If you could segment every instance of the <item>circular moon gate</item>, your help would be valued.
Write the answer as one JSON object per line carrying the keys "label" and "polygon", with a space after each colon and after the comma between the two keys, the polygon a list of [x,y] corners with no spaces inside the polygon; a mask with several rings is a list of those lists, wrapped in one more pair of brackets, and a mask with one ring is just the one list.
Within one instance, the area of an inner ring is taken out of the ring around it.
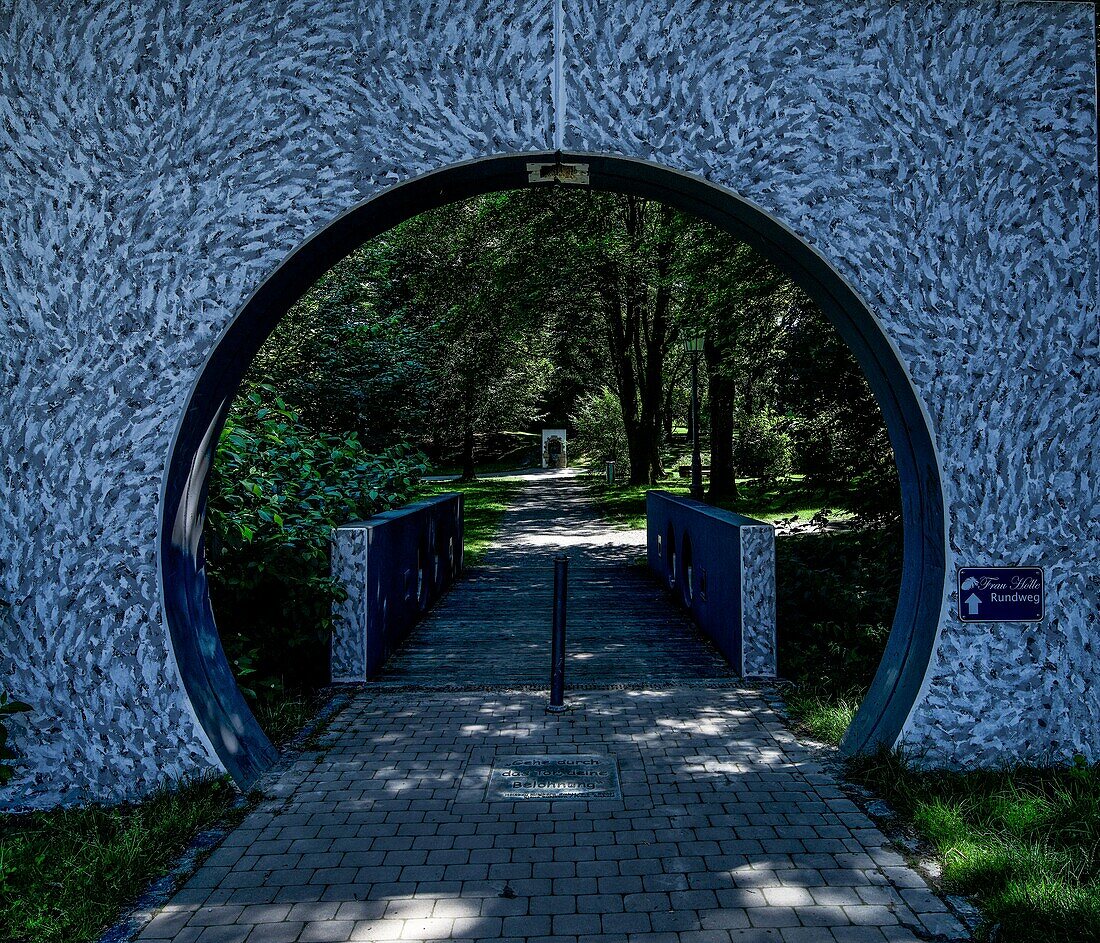
{"label": "circular moon gate", "polygon": [[[35,707],[7,722],[22,763],[0,806],[131,798],[195,771],[230,768],[245,783],[272,755],[237,692],[219,647],[201,573],[201,511],[208,459],[238,373],[281,310],[350,245],[417,208],[523,181],[519,165],[557,151],[588,157],[595,185],[664,198],[754,240],[813,292],[862,362],[889,424],[905,486],[906,570],[890,651],[846,745],[852,750],[892,740],[943,766],[1100,759],[1100,662],[1094,657],[1100,607],[1100,548],[1095,524],[1100,262],[1098,226],[1095,5],[1083,2],[818,0],[749,4],[647,0],[401,0],[244,2],[215,15],[202,0],[126,5],[97,0],[64,7],[26,0],[0,15],[0,567],[0,687]],[[1047,601],[1042,623],[970,622],[958,613],[957,569],[1011,565],[1042,567]]]}
{"label": "circular moon gate", "polygon": [[161,555],[167,618],[183,682],[200,721],[223,763],[239,782],[249,783],[270,764],[275,752],[242,698],[222,650],[211,608],[204,570],[202,536],[207,480],[226,413],[253,356],[287,310],[327,269],[372,237],[421,212],[482,193],[528,185],[527,164],[582,163],[588,168],[591,189],[627,193],[664,202],[714,223],[758,249],[782,268],[817,301],[857,357],[883,412],[894,448],[901,484],[905,539],[904,567],[894,625],[874,682],[844,742],[853,751],[895,744],[926,674],[934,644],[944,576],[943,508],[937,461],[927,424],[911,384],[885,336],[856,294],[813,250],[768,215],[735,196],[700,180],[647,163],[610,156],[552,153],[493,158],[445,169],[393,188],[340,218],[294,253],[248,301],[210,357],[193,392],[173,450],[163,510]]}

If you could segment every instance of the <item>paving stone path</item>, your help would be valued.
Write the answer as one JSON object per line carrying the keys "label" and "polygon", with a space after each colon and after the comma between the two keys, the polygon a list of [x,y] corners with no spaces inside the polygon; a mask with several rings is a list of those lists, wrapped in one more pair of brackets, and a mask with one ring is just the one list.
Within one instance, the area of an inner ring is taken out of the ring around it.
{"label": "paving stone path", "polygon": [[[963,928],[822,767],[787,731],[763,694],[716,678],[691,682],[686,665],[708,665],[705,657],[665,651],[682,678],[570,693],[567,715],[547,715],[540,691],[508,691],[509,670],[524,662],[497,655],[498,676],[479,690],[448,692],[416,680],[424,662],[420,655],[407,660],[409,675],[357,690],[329,727],[321,747],[294,757],[265,791],[267,796],[142,932],[140,939],[196,943],[308,943],[312,941],[522,940],[532,943],[666,943],[901,941],[965,938]],[[511,757],[594,752],[616,760],[623,796],[615,800],[493,801],[486,790],[493,762]],[[519,503],[511,523],[534,513],[529,493]],[[632,664],[623,677],[655,672],[652,664]],[[502,557],[517,536],[507,524]],[[599,553],[596,546],[574,551],[580,556]]]}

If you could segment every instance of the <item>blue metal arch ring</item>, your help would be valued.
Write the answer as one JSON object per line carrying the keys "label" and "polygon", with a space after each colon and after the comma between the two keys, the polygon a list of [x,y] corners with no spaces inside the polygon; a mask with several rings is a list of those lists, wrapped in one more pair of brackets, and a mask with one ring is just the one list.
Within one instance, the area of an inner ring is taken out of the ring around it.
{"label": "blue metal arch ring", "polygon": [[253,294],[233,320],[200,372],[180,422],[169,465],[161,518],[161,564],[166,617],[179,671],[197,717],[227,771],[246,789],[270,766],[277,754],[240,693],[223,650],[210,603],[204,566],[203,529],[209,472],[229,406],[254,355],[281,318],[325,271],[372,237],[421,212],[484,193],[528,186],[527,162],[582,162],[588,164],[591,189],[627,193],[667,203],[712,222],[761,251],[815,299],[855,355],[884,414],[900,476],[904,527],[904,564],[897,609],[884,655],[870,689],[841,746],[850,753],[895,744],[921,688],[933,652],[944,583],[944,528],[942,487],[933,443],[921,405],[900,361],[873,316],[849,285],[810,247],[772,217],[733,194],[703,180],[644,161],[604,155],[544,153],[501,156],[455,165],[395,186],[343,215],[295,251]]}

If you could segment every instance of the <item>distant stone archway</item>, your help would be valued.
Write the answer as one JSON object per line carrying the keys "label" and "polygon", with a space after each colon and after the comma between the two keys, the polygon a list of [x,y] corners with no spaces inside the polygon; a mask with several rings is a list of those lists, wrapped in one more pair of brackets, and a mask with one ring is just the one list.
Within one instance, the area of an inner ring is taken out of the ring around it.
{"label": "distant stone archway", "polygon": [[[203,577],[201,539],[206,476],[216,435],[243,368],[281,315],[322,271],[363,240],[421,209],[527,181],[527,163],[586,163],[592,186],[661,198],[735,231],[767,253],[815,295],[861,361],[887,419],[903,479],[907,543],[902,595],[888,651],[847,745],[903,744],[942,764],[1100,756],[1094,639],[1100,569],[1090,518],[1095,488],[1098,239],[1093,11],[1090,4],[894,4],[884,0],[807,0],[739,13],[704,2],[685,9],[644,1],[512,4],[468,0],[348,7],[292,0],[271,11],[247,6],[221,21],[183,3],[136,20],[109,4],[90,3],[62,20],[29,3],[0,24],[4,62],[0,163],[0,274],[8,295],[0,365],[11,382],[1,394],[0,593],[13,603],[0,684],[36,705],[29,725],[15,730],[29,765],[3,801],[31,804],[131,796],[191,771],[221,768],[250,783],[274,756],[239,695],[218,641]],[[1046,568],[1047,618],[1037,625],[964,623],[956,613],[955,567],[1012,562]]]}

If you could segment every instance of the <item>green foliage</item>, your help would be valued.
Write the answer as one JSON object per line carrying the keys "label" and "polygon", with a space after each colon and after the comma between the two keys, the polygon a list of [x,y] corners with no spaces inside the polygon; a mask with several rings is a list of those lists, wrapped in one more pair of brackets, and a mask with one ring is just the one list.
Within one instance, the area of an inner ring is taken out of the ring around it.
{"label": "green foliage", "polygon": [[669,458],[671,429],[686,422],[690,383],[681,337],[703,329],[707,338],[701,393],[704,440],[711,436],[712,467],[730,472],[716,479],[720,496],[733,493],[731,477],[781,476],[788,467],[808,473],[821,485],[847,490],[868,520],[897,519],[896,476],[882,418],[852,355],[810,299],[757,251],[701,220],[639,198],[550,187],[480,196],[419,215],[371,240],[323,276],[293,309],[260,351],[248,384],[273,383],[309,426],[331,433],[353,430],[371,451],[397,441],[414,442],[444,464],[498,456],[521,441],[500,436],[586,415],[605,388],[613,392],[635,465],[636,481],[654,481]]}
{"label": "green foliage", "polygon": [[850,763],[850,776],[882,796],[935,847],[943,864],[943,882],[949,890],[975,896],[986,920],[980,937],[1002,943],[1027,943],[1039,939],[1060,943],[1083,943],[1100,939],[1100,767],[1088,765],[1081,756],[1072,767],[1007,769],[964,772],[924,771],[914,768],[898,753],[885,752],[876,756],[857,758]]}
{"label": "green foliage", "polygon": [[214,609],[223,628],[222,639],[244,690],[253,697],[278,695],[283,687],[312,687],[326,682],[332,603],[339,591],[329,574],[329,541],[331,528],[407,502],[426,467],[422,454],[399,446],[375,455],[368,455],[354,433],[342,435],[310,431],[297,413],[268,389],[251,392],[225,425],[212,475],[208,511],[208,572]]}
{"label": "green foliage", "polygon": [[604,462],[615,462],[618,468],[626,469],[629,461],[628,443],[619,398],[605,385],[598,390],[590,391],[581,397],[570,419],[577,432],[574,454],[588,460],[602,470]]}
{"label": "green foliage", "polygon": [[149,882],[164,874],[195,833],[225,818],[237,794],[226,779],[202,779],[158,792],[139,804],[114,807],[91,806],[0,818],[0,940],[30,943],[82,943],[96,939]]}
{"label": "green foliage", "polygon": [[797,683],[804,693],[827,694],[859,701],[876,671],[890,630],[900,582],[902,541],[900,531],[859,530],[783,536],[776,541],[777,571],[777,635],[780,675]]}
{"label": "green foliage", "polygon": [[431,351],[421,342],[419,326],[398,314],[378,310],[374,298],[380,263],[378,245],[369,242],[362,250],[327,273],[282,320],[256,356],[245,381],[245,390],[259,390],[264,384],[274,386],[310,428],[334,434],[356,433],[367,450],[379,450],[417,436],[426,424],[431,401],[432,369],[424,358]]}
{"label": "green foliage", "polygon": [[844,504],[865,526],[896,526],[900,520],[899,484],[893,453],[880,410],[856,362],[837,332],[821,316],[804,317],[799,324],[796,343],[790,344],[785,354],[777,394],[780,402],[797,417],[792,429],[795,442],[795,466],[820,486],[845,492]]}
{"label": "green foliage", "polygon": [[373,239],[328,272],[286,317],[258,355],[248,382],[275,384],[309,425],[326,431],[355,430],[373,450],[395,441],[416,442],[447,462],[488,444],[503,433],[525,428],[539,419],[546,403],[561,395],[560,388],[576,382],[578,359],[590,357],[569,340],[576,332],[560,328],[550,267],[539,251],[548,213],[530,193],[484,195],[422,214]]}
{"label": "green foliage", "polygon": [[738,433],[738,446],[735,453],[737,466],[743,475],[761,479],[768,484],[789,475],[792,470],[794,454],[794,440],[789,430],[790,420],[767,407],[753,414],[741,416],[737,421]]}
{"label": "green foliage", "polygon": [[14,775],[16,769],[10,762],[18,759],[17,754],[7,745],[8,731],[4,719],[15,714],[31,710],[31,706],[18,700],[10,700],[6,692],[0,692],[0,788],[6,785]]}

